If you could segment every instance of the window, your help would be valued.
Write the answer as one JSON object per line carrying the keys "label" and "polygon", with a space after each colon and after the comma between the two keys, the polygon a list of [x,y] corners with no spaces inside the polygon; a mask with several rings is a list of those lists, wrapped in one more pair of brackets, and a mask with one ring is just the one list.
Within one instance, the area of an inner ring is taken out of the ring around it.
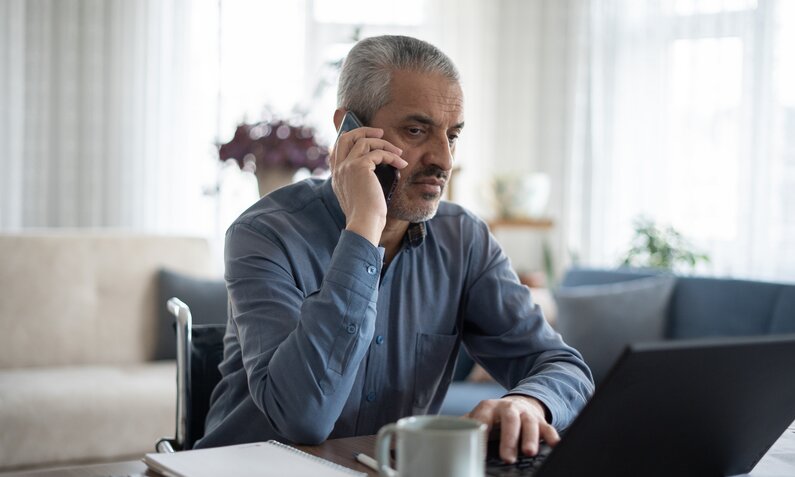
{"label": "window", "polygon": [[795,279],[795,121],[795,2],[770,0],[673,0],[665,2],[637,1],[595,9],[592,52],[591,109],[593,182],[591,237],[589,255],[593,262],[614,265],[627,246],[633,218],[642,214],[673,225],[711,255],[713,264],[700,272],[769,279]]}

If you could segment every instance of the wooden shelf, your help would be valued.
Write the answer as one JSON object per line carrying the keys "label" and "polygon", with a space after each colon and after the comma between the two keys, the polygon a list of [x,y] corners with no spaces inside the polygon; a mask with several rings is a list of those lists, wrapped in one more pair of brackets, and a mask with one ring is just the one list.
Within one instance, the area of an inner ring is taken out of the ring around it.
{"label": "wooden shelf", "polygon": [[554,226],[554,220],[547,218],[509,218],[507,219],[495,219],[488,222],[489,228],[493,230],[500,228],[522,228],[549,229]]}

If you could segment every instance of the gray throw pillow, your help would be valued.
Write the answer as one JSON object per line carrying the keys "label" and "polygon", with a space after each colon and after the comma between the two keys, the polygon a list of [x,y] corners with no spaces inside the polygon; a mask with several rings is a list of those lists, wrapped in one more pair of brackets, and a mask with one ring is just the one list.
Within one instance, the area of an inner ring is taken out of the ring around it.
{"label": "gray throw pillow", "polygon": [[163,268],[159,271],[158,282],[158,316],[157,339],[155,354],[155,360],[176,359],[176,338],[174,324],[174,316],[167,311],[166,302],[173,297],[177,297],[190,307],[193,324],[225,324],[227,320],[227,293],[224,281],[198,278],[171,271]]}
{"label": "gray throw pillow", "polygon": [[564,340],[579,351],[591,369],[596,383],[600,383],[626,346],[631,343],[663,340],[668,304],[676,282],[675,277],[669,276],[643,278],[604,285],[591,285],[561,288],[555,293],[558,309],[557,327]]}

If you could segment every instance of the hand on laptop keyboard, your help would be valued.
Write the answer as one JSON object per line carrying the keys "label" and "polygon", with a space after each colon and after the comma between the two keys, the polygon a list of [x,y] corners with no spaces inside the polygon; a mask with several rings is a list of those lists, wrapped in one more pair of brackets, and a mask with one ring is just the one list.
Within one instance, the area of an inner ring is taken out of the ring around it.
{"label": "hand on laptop keyboard", "polygon": [[509,395],[499,399],[481,401],[467,416],[485,423],[491,428],[491,435],[490,440],[497,440],[501,443],[499,451],[499,456],[508,463],[512,463],[517,459],[517,455],[525,454],[532,456],[538,452],[540,441],[545,441],[548,445],[553,446],[559,441],[558,433],[547,421],[547,410],[541,402],[534,398],[522,395]]}
{"label": "hand on laptop keyboard", "polygon": [[515,463],[508,463],[499,457],[499,440],[493,440],[488,443],[486,466],[486,475],[489,477],[503,477],[516,476],[527,477],[532,475],[540,466],[547,455],[551,452],[552,448],[544,443],[540,443],[539,452],[534,456],[528,456],[520,453]]}

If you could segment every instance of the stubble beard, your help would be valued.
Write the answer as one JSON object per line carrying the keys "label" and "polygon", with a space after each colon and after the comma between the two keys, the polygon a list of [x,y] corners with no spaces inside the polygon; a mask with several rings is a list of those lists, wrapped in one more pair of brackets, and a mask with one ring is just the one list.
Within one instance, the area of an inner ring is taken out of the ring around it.
{"label": "stubble beard", "polygon": [[[413,204],[409,197],[408,190],[411,186],[415,177],[431,175],[437,175],[437,172],[424,171],[411,176],[406,181],[399,184],[393,194],[390,202],[388,206],[388,217],[395,219],[407,221],[411,223],[417,223],[427,221],[433,218],[437,212],[439,204],[444,189],[444,185],[439,194],[425,193],[420,195],[420,200],[415,200]],[[442,173],[446,178],[448,174]]]}

